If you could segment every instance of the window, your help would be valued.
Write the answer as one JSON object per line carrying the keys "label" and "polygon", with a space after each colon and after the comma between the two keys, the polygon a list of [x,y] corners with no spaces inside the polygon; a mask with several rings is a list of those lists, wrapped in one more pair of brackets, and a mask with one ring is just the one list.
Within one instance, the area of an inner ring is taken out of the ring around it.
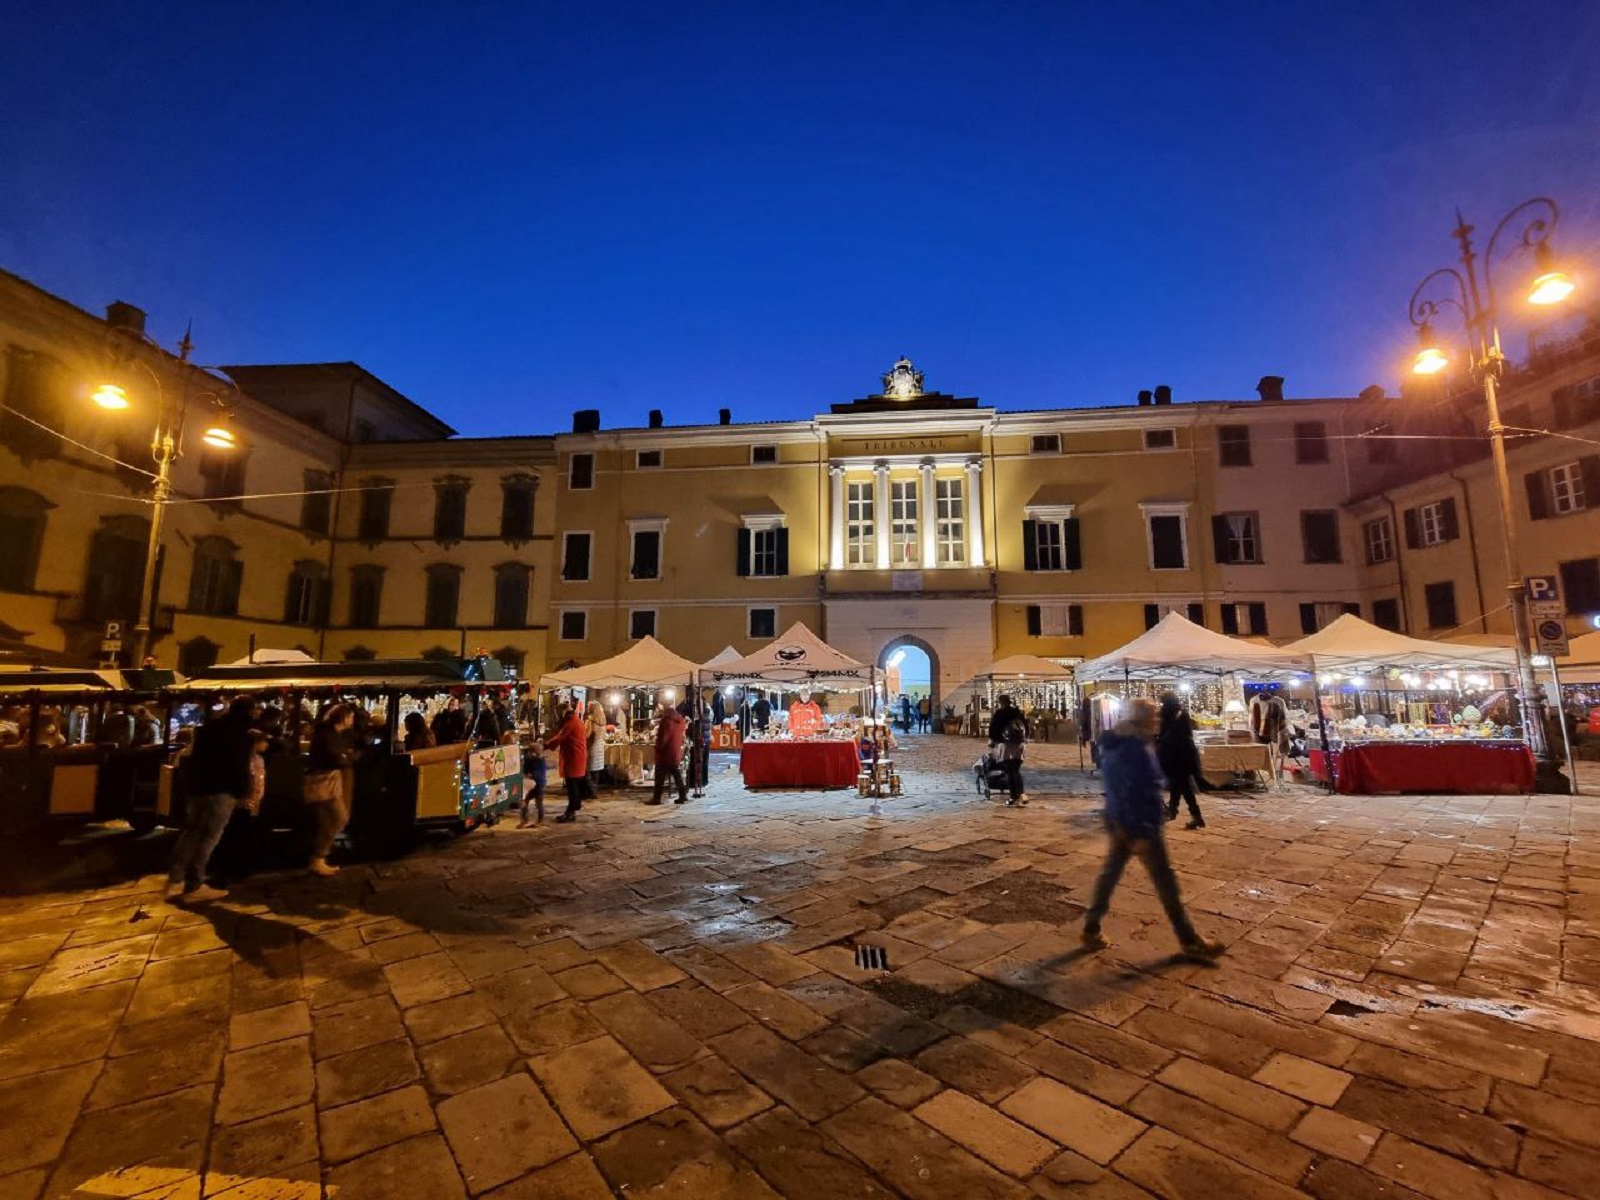
{"label": "window", "polygon": [[27,489],[15,487],[0,487],[0,592],[27,592],[34,590],[48,509],[54,506],[40,494]]}
{"label": "window", "polygon": [[330,589],[327,568],[320,562],[306,560],[295,563],[287,581],[283,621],[288,624],[311,626],[321,626],[327,623]]}
{"label": "window", "polygon": [[1406,510],[1403,514],[1407,546],[1412,549],[1436,546],[1459,537],[1459,528],[1455,498],[1446,499]]}
{"label": "window", "polygon": [[204,637],[197,637],[181,644],[178,649],[177,670],[184,675],[194,675],[202,672],[216,663],[220,647],[215,643]]}
{"label": "window", "polygon": [[1262,563],[1259,517],[1255,512],[1222,513],[1213,517],[1213,533],[1216,562],[1229,565],[1256,564]]}
{"label": "window", "polygon": [[1391,561],[1394,556],[1394,542],[1392,521],[1386,516],[1363,523],[1363,534],[1367,563],[1373,565]]}
{"label": "window", "polygon": [[333,478],[332,473],[321,470],[309,469],[304,472],[304,490],[300,518],[300,527],[305,532],[325,537],[330,531]]}
{"label": "window", "polygon": [[1200,602],[1188,602],[1183,604],[1163,603],[1149,603],[1144,605],[1144,623],[1147,630],[1154,628],[1164,617],[1173,612],[1180,612],[1189,620],[1198,625],[1204,625],[1204,605]]}
{"label": "window", "polygon": [[1144,450],[1151,451],[1171,450],[1176,448],[1176,438],[1175,429],[1170,428],[1146,429],[1143,434]]}
{"label": "window", "polygon": [[[26,463],[32,459],[60,456],[64,443],[58,438],[38,425],[60,426],[61,420],[57,413],[59,398],[66,390],[62,385],[62,364],[46,355],[31,352],[12,346],[7,349],[5,376],[4,412],[0,414],[0,436]],[[129,462],[142,462],[141,458],[122,455]]]}
{"label": "window", "polygon": [[436,503],[434,520],[433,539],[440,544],[449,545],[461,541],[465,533],[468,481],[457,477],[448,477],[435,482]]}
{"label": "window", "polygon": [[661,578],[661,555],[663,531],[658,525],[646,528],[632,528],[631,533],[632,550],[630,568],[630,578],[634,580],[656,580]]}
{"label": "window", "polygon": [[663,466],[663,452],[658,449],[653,450],[640,450],[636,452],[636,469],[656,469]]}
{"label": "window", "polygon": [[777,609],[769,607],[757,607],[748,609],[748,637],[752,639],[771,639],[776,637],[777,619]]}
{"label": "window", "polygon": [[740,576],[775,577],[788,575],[788,531],[780,522],[780,518],[747,518],[745,525],[739,530],[737,572]]}
{"label": "window", "polygon": [[1370,465],[1394,464],[1397,460],[1397,443],[1391,427],[1386,423],[1381,423],[1365,437],[1366,461]]}
{"label": "window", "polygon": [[389,535],[390,519],[394,489],[393,480],[368,479],[362,482],[361,503],[359,518],[358,541],[373,543],[386,539]]}
{"label": "window", "polygon": [[1294,422],[1296,463],[1300,465],[1327,463],[1329,459],[1329,450],[1325,422],[1321,421]]}
{"label": "window", "polygon": [[584,641],[587,637],[587,612],[582,610],[565,610],[560,613],[559,622],[559,641]]}
{"label": "window", "polygon": [[1062,448],[1061,437],[1060,433],[1034,434],[1031,440],[1031,454],[1059,454]]}
{"label": "window", "polygon": [[1536,521],[1600,506],[1600,455],[1586,455],[1572,463],[1564,464],[1555,468],[1526,473],[1525,480],[1530,518]]}
{"label": "window", "polygon": [[517,629],[526,627],[530,586],[531,568],[522,563],[505,563],[495,566],[494,627],[501,629]]}
{"label": "window", "polygon": [[106,520],[92,537],[84,590],[84,614],[87,619],[96,622],[111,619],[133,621],[138,613],[149,533],[149,522],[133,516],[120,516]]}
{"label": "window", "polygon": [[502,482],[501,539],[515,544],[529,540],[533,537],[534,515],[534,503],[537,481],[533,475],[519,474],[505,477]]}
{"label": "window", "polygon": [[751,446],[751,463],[759,465],[776,464],[778,460],[778,452],[776,444],[762,444]]}
{"label": "window", "polygon": [[1360,604],[1355,602],[1309,602],[1300,604],[1299,609],[1302,634],[1311,634],[1330,624],[1340,616],[1348,613],[1359,616],[1360,612]]}
{"label": "window", "polygon": [[1397,598],[1385,598],[1373,601],[1372,612],[1373,623],[1381,628],[1396,632],[1402,632],[1400,606]]}
{"label": "window", "polygon": [[1588,558],[1560,563],[1559,567],[1562,595],[1569,615],[1590,617],[1600,612],[1600,559]]}
{"label": "window", "polygon": [[351,628],[370,629],[379,627],[384,576],[384,567],[372,564],[363,564],[351,568],[351,579],[349,624]]}
{"label": "window", "polygon": [[1453,580],[1426,584],[1424,589],[1427,618],[1430,629],[1450,629],[1459,625]]}
{"label": "window", "polygon": [[191,574],[187,608],[192,613],[220,616],[237,615],[243,563],[236,557],[237,548],[231,541],[217,537],[203,537],[196,542]]}
{"label": "window", "polygon": [[1559,429],[1569,429],[1596,419],[1600,419],[1600,375],[1557,390],[1553,393],[1553,425]]}
{"label": "window", "polygon": [[629,615],[629,638],[636,641],[648,637],[654,637],[656,633],[656,609],[632,609]]}
{"label": "window", "polygon": [[1078,570],[1082,567],[1080,525],[1071,506],[1049,507],[1026,507],[1023,525],[1023,561],[1025,571],[1053,571]]}
{"label": "window", "polygon": [[1144,505],[1143,509],[1146,517],[1148,546],[1151,568],[1158,570],[1186,569],[1188,565],[1185,509],[1172,509],[1161,506]]}
{"label": "window", "polygon": [[1221,631],[1225,634],[1239,636],[1268,636],[1266,609],[1265,602],[1232,602],[1221,605]]}
{"label": "window", "polygon": [[1302,511],[1301,519],[1304,561],[1309,564],[1329,564],[1342,562],[1342,555],[1337,512],[1333,510]]}
{"label": "window", "polygon": [[424,626],[428,628],[453,628],[457,626],[460,588],[462,568],[452,564],[433,564],[426,568],[426,588]]}
{"label": "window", "polygon": [[590,565],[592,534],[585,532],[567,532],[563,536],[562,580],[573,582],[587,582],[590,577]]}
{"label": "window", "polygon": [[1587,507],[1587,497],[1582,470],[1578,461],[1552,467],[1549,473],[1553,511],[1558,515],[1580,511]]}
{"label": "window", "polygon": [[874,484],[870,482],[849,482],[846,486],[846,523],[847,565],[854,567],[876,567],[876,551],[874,511]]}
{"label": "window", "polygon": [[1083,606],[1078,604],[1056,604],[1052,605],[1029,605],[1026,610],[1028,635],[1034,637],[1081,637],[1084,631]]}
{"label": "window", "polygon": [[570,490],[588,490],[594,486],[594,455],[590,453],[573,453],[569,459],[568,485]]}
{"label": "window", "polygon": [[891,566],[898,568],[915,566],[919,560],[918,482],[912,481],[891,481],[890,486],[890,522]]}
{"label": "window", "polygon": [[935,480],[936,528],[936,549],[938,565],[944,566],[965,564],[967,558],[963,482],[959,477]]}
{"label": "window", "polygon": [[1245,467],[1251,465],[1252,459],[1249,427],[1244,425],[1218,426],[1219,460],[1220,465],[1226,467]]}
{"label": "window", "polygon": [[200,457],[198,468],[202,481],[202,494],[204,498],[234,509],[242,506],[241,496],[245,489],[246,454],[241,448],[225,449],[206,447]]}

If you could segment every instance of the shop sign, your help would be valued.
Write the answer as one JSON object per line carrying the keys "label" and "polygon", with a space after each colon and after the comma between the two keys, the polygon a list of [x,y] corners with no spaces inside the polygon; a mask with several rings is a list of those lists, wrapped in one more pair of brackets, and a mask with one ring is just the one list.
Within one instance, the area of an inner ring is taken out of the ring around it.
{"label": "shop sign", "polygon": [[961,435],[922,435],[918,436],[887,436],[871,438],[838,439],[834,444],[834,453],[843,456],[890,456],[974,452],[979,449],[977,437]]}

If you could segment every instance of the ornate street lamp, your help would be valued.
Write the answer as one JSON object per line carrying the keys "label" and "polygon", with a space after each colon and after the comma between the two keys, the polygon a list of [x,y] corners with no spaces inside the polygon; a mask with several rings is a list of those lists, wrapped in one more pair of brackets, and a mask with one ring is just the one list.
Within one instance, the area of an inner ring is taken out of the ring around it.
{"label": "ornate street lamp", "polygon": [[1498,238],[1509,229],[1517,228],[1518,246],[1507,248],[1506,257],[1523,251],[1533,255],[1538,273],[1524,296],[1529,304],[1546,306],[1562,302],[1576,290],[1574,280],[1556,266],[1549,243],[1560,215],[1555,201],[1540,196],[1516,207],[1501,220],[1491,234],[1480,265],[1470,238],[1475,229],[1457,212],[1457,228],[1451,232],[1460,247],[1460,267],[1445,266],[1428,274],[1414,290],[1409,305],[1409,318],[1419,331],[1420,347],[1413,364],[1413,373],[1434,376],[1447,366],[1450,358],[1434,343],[1433,322],[1446,306],[1457,309],[1464,323],[1471,357],[1468,369],[1482,387],[1486,406],[1502,526],[1507,585],[1515,637],[1518,690],[1525,733],[1538,761],[1541,790],[1566,791],[1570,787],[1552,757],[1544,736],[1541,705],[1528,654],[1530,626],[1524,584],[1517,555],[1512,496],[1497,392],[1506,364],[1497,326],[1497,304],[1492,272]]}

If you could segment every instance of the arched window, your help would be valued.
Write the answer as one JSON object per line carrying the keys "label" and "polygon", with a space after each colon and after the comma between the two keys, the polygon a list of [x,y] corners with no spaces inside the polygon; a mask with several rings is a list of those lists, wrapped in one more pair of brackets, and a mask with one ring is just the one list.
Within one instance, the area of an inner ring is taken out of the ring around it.
{"label": "arched window", "polygon": [[195,675],[215,664],[220,647],[205,637],[197,637],[180,645],[177,664],[179,672],[185,675]]}
{"label": "arched window", "polygon": [[27,592],[34,589],[47,512],[54,505],[37,492],[17,487],[0,487],[0,591]]}
{"label": "arched window", "polygon": [[120,516],[106,519],[91,540],[84,589],[84,614],[86,619],[96,622],[115,619],[133,622],[137,619],[149,531],[149,522],[136,516]]}
{"label": "arched window", "polygon": [[457,624],[462,567],[451,564],[432,564],[427,569],[426,598],[424,624],[427,628],[454,628]]}
{"label": "arched window", "polygon": [[520,629],[527,627],[527,620],[531,567],[521,563],[505,563],[495,567],[494,626],[501,629]]}
{"label": "arched window", "polygon": [[310,560],[303,560],[295,563],[288,578],[284,614],[285,623],[298,625],[321,626],[327,623],[330,587],[327,569],[322,563]]}
{"label": "arched window", "polygon": [[243,564],[237,557],[237,546],[225,538],[210,536],[201,538],[196,542],[189,589],[188,610],[192,613],[208,615],[228,616],[237,615]]}

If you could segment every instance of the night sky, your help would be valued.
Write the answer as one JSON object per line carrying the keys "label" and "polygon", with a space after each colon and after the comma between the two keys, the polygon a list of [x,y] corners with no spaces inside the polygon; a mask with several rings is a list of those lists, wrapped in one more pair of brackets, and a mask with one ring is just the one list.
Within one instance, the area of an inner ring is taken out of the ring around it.
{"label": "night sky", "polygon": [[11,1],[0,28],[0,265],[96,312],[117,297],[149,309],[152,333],[171,346],[190,318],[202,363],[355,360],[469,434],[560,431],[574,408],[599,407],[608,425],[641,423],[658,406],[670,423],[803,417],[871,391],[896,356],[910,354],[934,387],[1009,409],[1129,403],[1137,390],[1165,382],[1180,400],[1248,397],[1262,373],[1287,375],[1289,396],[1352,394],[1373,381],[1394,387],[1413,344],[1404,305],[1416,280],[1448,259],[1456,204],[1485,231],[1520,199],[1547,192],[1565,209],[1559,244],[1600,288],[1600,3],[1366,4],[792,3],[159,5]]}

